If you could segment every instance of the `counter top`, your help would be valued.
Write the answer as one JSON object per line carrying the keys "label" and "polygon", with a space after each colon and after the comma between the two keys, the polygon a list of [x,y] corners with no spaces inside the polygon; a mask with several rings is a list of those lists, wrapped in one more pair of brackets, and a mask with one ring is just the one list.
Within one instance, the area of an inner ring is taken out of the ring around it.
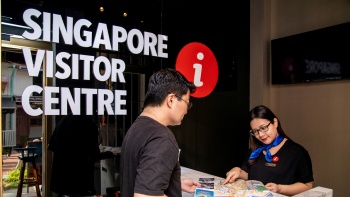
{"label": "counter top", "polygon": [[[198,178],[215,178],[215,181],[219,181],[225,178],[221,177],[220,177],[206,173],[199,171],[188,168],[181,166],[181,178],[190,178],[197,181],[200,179]],[[194,195],[194,193],[192,193],[182,192],[182,196],[185,197],[193,197]],[[286,197],[285,195],[277,194],[278,193],[273,193],[273,196],[276,197]]]}
{"label": "counter top", "polygon": [[[200,179],[198,178],[215,178],[216,181],[219,181],[223,179],[224,178],[220,177],[206,173],[188,168],[181,166],[181,178],[190,178],[197,181]],[[294,196],[297,197],[302,197],[306,196],[319,197],[332,197],[332,189],[330,189],[322,187],[316,187],[301,193],[297,195]],[[194,195],[194,193],[192,193],[182,192],[182,196],[185,197],[193,197]],[[286,197],[285,195],[277,194],[278,193],[273,193],[273,196],[276,197]]]}

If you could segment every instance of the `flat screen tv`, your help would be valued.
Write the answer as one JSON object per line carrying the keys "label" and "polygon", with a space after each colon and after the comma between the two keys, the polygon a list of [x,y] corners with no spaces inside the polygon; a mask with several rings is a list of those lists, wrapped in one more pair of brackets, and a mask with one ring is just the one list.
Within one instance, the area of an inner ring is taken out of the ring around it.
{"label": "flat screen tv", "polygon": [[286,37],[275,39],[271,41],[271,56],[272,84],[287,84],[304,83],[325,81],[334,80],[350,79],[350,22],[341,24],[325,28]]}

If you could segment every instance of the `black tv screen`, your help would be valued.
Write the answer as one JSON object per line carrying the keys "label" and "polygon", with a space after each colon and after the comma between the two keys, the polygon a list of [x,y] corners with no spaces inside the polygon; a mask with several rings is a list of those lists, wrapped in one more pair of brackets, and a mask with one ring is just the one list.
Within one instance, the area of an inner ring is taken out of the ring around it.
{"label": "black tv screen", "polygon": [[271,41],[271,55],[272,77],[272,84],[284,84],[303,83],[334,80],[350,79],[350,22],[299,34],[281,38],[275,39]]}

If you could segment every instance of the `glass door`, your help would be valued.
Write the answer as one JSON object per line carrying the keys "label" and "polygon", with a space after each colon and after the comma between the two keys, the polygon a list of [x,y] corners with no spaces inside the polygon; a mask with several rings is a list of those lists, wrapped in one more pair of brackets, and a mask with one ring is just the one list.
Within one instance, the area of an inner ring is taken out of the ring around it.
{"label": "glass door", "polygon": [[[44,43],[29,41],[23,39],[10,36],[8,40],[2,40],[1,49],[1,73],[2,89],[1,93],[2,103],[2,128],[1,143],[2,149],[2,194],[7,195],[16,194],[17,190],[19,174],[21,164],[21,160],[17,159],[20,153],[15,149],[29,147],[33,145],[40,144],[37,148],[36,153],[38,154],[37,163],[38,174],[40,177],[40,185],[45,180],[42,169],[45,168],[45,151],[42,151],[46,141],[46,117],[42,115],[36,116],[31,116],[24,112],[22,104],[22,93],[27,87],[32,85],[43,86],[48,82],[44,80],[45,79],[41,68],[38,77],[32,77],[28,76],[27,68],[22,51],[22,47],[30,48],[30,54],[35,60],[35,55],[38,48],[48,49],[52,46]],[[34,109],[38,108],[42,108],[43,100],[41,94],[32,94],[28,100],[29,105]],[[30,163],[25,172],[25,177],[30,178],[33,174],[33,169]],[[25,185],[22,190],[25,193],[36,193],[30,185]],[[43,68],[44,64],[40,66]]]}

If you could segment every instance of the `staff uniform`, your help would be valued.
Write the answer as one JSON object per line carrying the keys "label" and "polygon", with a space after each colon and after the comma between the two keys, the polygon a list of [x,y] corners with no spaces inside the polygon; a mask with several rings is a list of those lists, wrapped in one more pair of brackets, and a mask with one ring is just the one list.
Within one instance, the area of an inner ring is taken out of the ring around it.
{"label": "staff uniform", "polygon": [[296,143],[291,140],[287,140],[285,143],[276,154],[272,155],[272,162],[266,162],[265,155],[261,152],[257,160],[253,165],[249,166],[247,163],[242,166],[242,170],[246,171],[248,174],[248,180],[258,180],[266,184],[272,182],[278,184],[292,184],[297,182],[306,183],[314,181],[313,177],[312,164],[311,159],[306,149],[300,145]]}

